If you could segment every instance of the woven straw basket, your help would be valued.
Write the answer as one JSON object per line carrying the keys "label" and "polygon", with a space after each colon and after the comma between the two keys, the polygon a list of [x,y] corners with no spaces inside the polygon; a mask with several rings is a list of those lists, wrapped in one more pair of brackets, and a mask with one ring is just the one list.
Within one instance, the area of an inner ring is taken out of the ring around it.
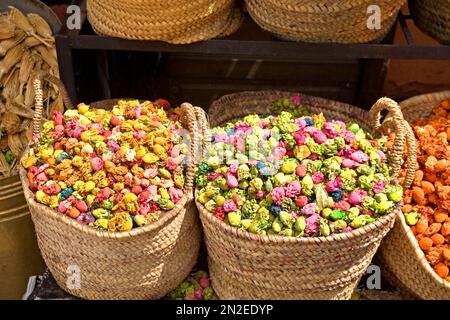
{"label": "woven straw basket", "polygon": [[[216,218],[196,201],[203,227],[208,253],[208,263],[213,287],[220,299],[349,299],[358,282],[366,270],[382,239],[393,226],[395,215],[399,208],[375,222],[353,232],[344,234],[336,234],[326,237],[302,238],[267,235],[257,235],[229,226]],[[398,171],[407,126],[396,103],[387,98],[381,99],[375,104],[370,113],[363,110],[346,104],[320,98],[301,95],[304,102],[308,105],[311,112],[317,113],[322,112],[330,119],[355,120],[365,129],[379,129],[379,113],[386,108],[396,114],[394,125],[397,133],[397,139],[392,157],[392,166]],[[212,104],[209,115],[211,126],[217,126],[231,119],[253,113],[262,114],[270,114],[271,103],[282,97],[289,97],[294,93],[274,91],[263,91],[259,92],[245,92],[224,96]],[[205,148],[207,151],[210,133],[205,129]],[[413,173],[411,169],[408,178],[412,179]]]}
{"label": "woven straw basket", "polygon": [[[314,0],[245,0],[249,12],[252,17],[262,28],[289,40],[313,42],[358,43],[380,42],[387,34],[396,20],[399,10],[406,0],[383,0],[374,2],[370,0],[346,0],[342,1]],[[369,17],[368,7],[375,4],[381,8],[381,29],[369,29],[367,25]]]}
{"label": "woven straw basket", "polygon": [[194,0],[188,1],[180,0],[87,0],[88,19],[94,29],[98,34],[134,40],[158,40],[176,44],[185,44],[228,35],[237,30],[241,24],[242,16],[240,9],[236,7],[234,0]]}
{"label": "woven straw basket", "polygon": [[445,44],[450,44],[450,0],[410,0],[409,3],[410,11],[415,23],[419,28],[432,37]]}
{"label": "woven straw basket", "polygon": [[[426,258],[409,226],[406,223],[402,212],[397,212],[396,222],[393,229],[383,241],[380,248],[378,256],[383,268],[383,275],[393,284],[406,293],[413,297],[424,299],[450,299],[450,283],[439,277],[427,262]],[[450,98],[450,91],[421,95],[408,99],[400,104],[406,120],[411,123],[420,117],[429,115],[432,109],[444,100]]]}
{"label": "woven straw basket", "polygon": [[[188,160],[186,176],[185,196],[179,201],[174,209],[169,211],[154,223],[125,232],[115,232],[99,230],[80,223],[44,205],[37,203],[29,187],[26,170],[21,168],[20,173],[22,184],[36,230],[38,242],[44,260],[60,287],[72,295],[89,299],[157,299],[171,291],[189,274],[197,259],[200,245],[201,232],[192,194],[194,167],[192,160]],[[35,80],[36,96],[36,106],[33,128],[34,133],[39,133],[41,125],[42,104],[41,77]],[[190,130],[191,139],[196,133],[196,120],[194,108],[188,104],[182,104],[183,117],[182,122]],[[57,85],[65,98],[66,107],[70,108],[71,104],[64,88],[58,79],[48,75],[43,78]],[[79,270],[80,274],[80,287],[73,286],[71,272]],[[109,108],[115,103],[111,101]]]}

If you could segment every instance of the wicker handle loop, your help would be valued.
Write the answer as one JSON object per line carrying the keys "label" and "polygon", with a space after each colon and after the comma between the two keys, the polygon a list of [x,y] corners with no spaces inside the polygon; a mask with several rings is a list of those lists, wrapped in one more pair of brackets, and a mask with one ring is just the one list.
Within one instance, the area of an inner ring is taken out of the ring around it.
{"label": "wicker handle loop", "polygon": [[195,172],[195,165],[196,167],[195,158],[196,150],[198,149],[198,145],[197,138],[199,135],[197,128],[197,121],[195,109],[191,104],[187,103],[183,103],[181,106],[182,113],[182,117],[181,119],[184,126],[189,132],[189,137],[187,143],[189,147],[189,158],[187,164],[186,176],[185,191],[187,195],[189,200],[193,198],[193,191]]}
{"label": "wicker handle loop", "polygon": [[201,157],[196,157],[196,163],[198,163],[204,159],[207,155],[211,144],[211,134],[210,127],[207,115],[203,109],[199,107],[195,107],[196,114],[198,127],[200,132],[200,140],[198,154]]}
{"label": "wicker handle loop", "polygon": [[393,179],[396,179],[400,170],[402,162],[406,135],[407,131],[403,115],[399,106],[394,100],[387,98],[381,98],[374,104],[369,112],[369,119],[375,132],[382,128],[382,125],[380,121],[382,111],[387,110],[390,115],[390,120],[391,126],[396,134],[393,149],[391,155],[391,163],[393,175]]}
{"label": "wicker handle loop", "polygon": [[72,109],[73,105],[68,95],[64,85],[58,78],[48,73],[43,71],[44,72],[39,72],[33,82],[33,86],[35,93],[35,109],[33,118],[32,129],[33,134],[37,134],[40,132],[43,115],[43,90],[42,81],[45,80],[53,84],[57,87],[61,94],[63,99],[64,104],[68,109]]}
{"label": "wicker handle loop", "polygon": [[[404,189],[409,189],[414,179],[416,164],[417,164],[416,141],[415,137],[414,132],[408,122],[404,119],[404,124],[406,131],[406,139],[405,141],[407,149],[406,169],[406,173],[403,185]],[[383,120],[382,126],[384,129],[393,128],[393,122],[391,117],[388,117],[384,122]]]}

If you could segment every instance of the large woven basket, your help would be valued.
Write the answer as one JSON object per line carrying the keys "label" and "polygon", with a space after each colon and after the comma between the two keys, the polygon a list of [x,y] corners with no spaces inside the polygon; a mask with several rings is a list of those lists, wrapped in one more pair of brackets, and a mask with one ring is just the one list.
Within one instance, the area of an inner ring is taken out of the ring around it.
{"label": "large woven basket", "polygon": [[178,0],[87,0],[88,19],[95,31],[100,34],[127,39],[152,40],[158,40],[176,44],[185,44],[228,35],[239,29],[242,19],[242,15],[234,0],[194,0],[190,1]]}
{"label": "large woven basket", "polygon": [[[20,174],[25,194],[36,230],[38,242],[44,260],[60,287],[71,294],[82,298],[95,299],[154,299],[162,297],[177,286],[189,274],[197,259],[200,245],[201,232],[192,194],[194,167],[191,158],[187,164],[185,195],[177,204],[175,208],[162,216],[154,223],[125,232],[102,231],[80,223],[44,205],[37,203],[29,187],[26,170],[21,167]],[[196,120],[194,108],[188,104],[182,104],[184,128],[189,128],[191,139],[196,133]],[[42,107],[41,80],[36,78],[36,107],[33,132],[39,132],[41,124],[40,116]],[[57,79],[47,75],[45,79],[57,84],[64,93],[66,107],[72,106],[62,85]],[[73,284],[77,276],[70,273],[79,270],[80,284],[79,288]],[[115,104],[111,99],[109,108]]]}
{"label": "large woven basket", "polygon": [[[450,283],[439,277],[427,262],[426,258],[409,226],[406,223],[402,213],[398,212],[393,230],[388,235],[383,241],[380,248],[378,257],[382,265],[383,275],[393,284],[405,292],[414,297],[424,299],[450,299]],[[411,123],[420,117],[429,115],[432,109],[444,100],[450,98],[450,91],[421,95],[408,99],[400,104],[405,119]]]}
{"label": "large woven basket", "polygon": [[[385,37],[396,20],[399,10],[406,0],[383,0],[374,2],[370,0],[346,0],[342,1],[314,0],[245,0],[249,12],[252,17],[262,28],[289,40],[313,42],[360,43],[379,42]],[[368,7],[375,4],[381,9],[380,18],[380,29],[368,29],[368,20],[370,16]]]}
{"label": "large woven basket", "polygon": [[[358,282],[366,270],[382,239],[393,226],[396,212],[400,210],[400,205],[392,212],[372,224],[345,234],[336,234],[326,237],[303,238],[253,234],[230,226],[215,218],[203,205],[196,201],[203,227],[208,253],[208,263],[213,287],[220,299],[349,299]],[[387,98],[381,99],[376,103],[369,114],[363,110],[346,104],[319,98],[302,95],[302,99],[313,113],[323,112],[328,119],[355,120],[365,129],[379,129],[379,112],[386,108],[396,114],[395,128],[397,133],[396,150],[392,156],[392,165],[397,172],[400,166],[401,148],[404,143],[405,133],[405,122],[396,103]],[[269,114],[272,102],[282,97],[289,97],[294,93],[274,91],[263,91],[259,92],[245,92],[224,96],[212,104],[209,114],[211,126],[216,126],[236,117],[242,117],[252,113]],[[209,134],[206,130],[203,134],[208,142]],[[205,150],[209,144],[205,141]]]}
{"label": "large woven basket", "polygon": [[446,44],[450,44],[450,0],[410,0],[409,5],[410,11],[415,23],[421,30],[442,43]]}

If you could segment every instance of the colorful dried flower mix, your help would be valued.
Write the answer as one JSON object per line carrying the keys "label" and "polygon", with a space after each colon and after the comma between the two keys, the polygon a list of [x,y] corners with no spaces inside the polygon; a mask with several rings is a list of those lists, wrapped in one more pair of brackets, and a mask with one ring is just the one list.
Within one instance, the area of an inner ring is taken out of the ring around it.
{"label": "colorful dried flower mix", "polygon": [[[198,192],[197,200],[217,218],[232,226],[258,234],[306,237],[325,236],[336,233],[346,233],[366,225],[391,212],[402,199],[402,188],[391,180],[386,154],[385,139],[373,140],[355,123],[346,124],[338,120],[327,121],[322,114],[296,117],[285,110],[278,115],[264,118],[254,114],[212,129],[212,146],[206,159],[198,165],[196,180]],[[278,106],[283,103],[278,101],[273,104]]]}
{"label": "colorful dried flower mix", "polygon": [[[411,188],[405,191],[404,205],[402,209],[406,222],[410,227],[415,236],[429,263],[440,277],[450,281],[450,219],[449,215],[450,203],[450,101],[446,100],[432,110],[430,117],[420,118],[414,122],[413,127],[417,141],[417,156],[418,162],[413,182]],[[407,173],[405,168],[399,174],[404,177]],[[395,135],[391,135],[388,147]]]}
{"label": "colorful dried flower mix", "polygon": [[202,270],[198,270],[198,271],[191,273],[189,277],[184,281],[174,290],[167,295],[167,298],[171,300],[210,300],[214,297],[214,292],[211,286],[211,283],[207,272]]}
{"label": "colorful dried flower mix", "polygon": [[41,133],[33,138],[33,142],[28,154],[22,159],[22,164],[27,170],[30,189],[34,192],[36,201],[51,207],[83,224],[110,231],[126,231],[152,222],[158,219],[163,211],[171,210],[183,196],[185,160],[188,148],[183,139],[184,131],[179,120],[180,108],[170,109],[170,104],[165,100],[160,99],[154,103],[147,101],[141,103],[137,100],[121,101],[110,111],[99,109],[91,109],[87,104],[81,104],[74,110],[67,110],[63,115],[59,112],[53,113],[52,119],[44,123]]}

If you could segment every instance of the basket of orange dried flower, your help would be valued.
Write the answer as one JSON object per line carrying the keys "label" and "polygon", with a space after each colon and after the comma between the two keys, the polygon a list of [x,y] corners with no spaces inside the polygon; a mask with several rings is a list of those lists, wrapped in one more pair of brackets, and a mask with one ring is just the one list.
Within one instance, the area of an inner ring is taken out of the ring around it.
{"label": "basket of orange dried flower", "polygon": [[414,180],[410,188],[405,191],[402,212],[398,214],[394,228],[383,241],[379,251],[379,256],[385,277],[399,288],[414,297],[424,299],[450,299],[450,160],[450,91],[421,95],[409,99],[400,104],[406,120],[411,123],[417,142],[417,160]]}

